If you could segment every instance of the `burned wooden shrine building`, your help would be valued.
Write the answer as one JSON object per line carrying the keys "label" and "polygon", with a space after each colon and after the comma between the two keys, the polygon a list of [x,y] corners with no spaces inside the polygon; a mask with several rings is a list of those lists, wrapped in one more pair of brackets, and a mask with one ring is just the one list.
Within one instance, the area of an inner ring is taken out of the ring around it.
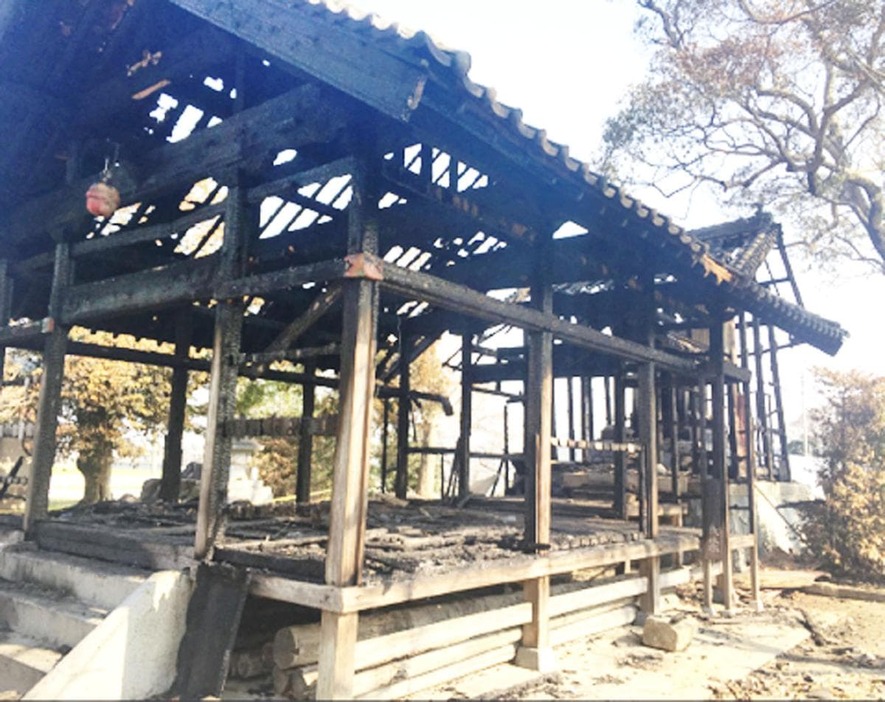
{"label": "burned wooden shrine building", "polygon": [[[48,509],[48,487],[56,452],[57,418],[65,355],[86,355],[173,368],[162,495],[173,503],[178,493],[188,372],[211,373],[205,455],[189,558],[252,565],[252,594],[322,610],[317,696],[348,697],[358,690],[357,625],[362,610],[510,583],[521,584],[532,610],[521,635],[520,661],[542,667],[550,647],[551,578],[588,568],[639,562],[643,608],[656,610],[667,564],[692,551],[709,574],[720,560],[725,607],[734,607],[730,557],[735,549],[756,550],[754,533],[734,534],[729,526],[729,484],[782,472],[783,418],[764,404],[778,343],[806,343],[835,354],[845,332],[756,280],[770,254],[784,253],[779,226],[764,214],[697,232],[686,231],[596,174],[468,77],[469,58],[431,40],[321,1],[293,0],[8,0],[0,6],[0,122],[5,139],[0,155],[0,345],[42,351],[43,373],[23,528],[29,539],[88,552],[89,524],[59,523]],[[471,398],[508,380],[521,382],[525,441],[515,458],[524,494],[478,500],[491,513],[497,502],[523,518],[498,520],[500,539],[485,544],[481,564],[463,540],[463,561],[442,571],[371,572],[365,554],[372,544],[369,468],[374,396],[400,398],[397,464],[392,488],[405,498],[409,446],[408,407],[423,389],[410,387],[409,366],[445,332],[461,336],[461,437],[451,445],[458,493],[450,524],[470,532],[476,506],[470,502]],[[278,568],[285,556],[243,558],[225,511],[232,435],[280,430],[300,432],[302,450],[293,491],[300,504],[310,501],[310,436],[329,429],[336,439],[330,501],[314,569]],[[274,379],[304,385],[302,420],[244,422],[234,414],[237,377]],[[552,495],[555,448],[570,467],[609,455],[611,490],[606,504]],[[661,517],[679,512],[692,476],[706,497],[700,528],[661,525]],[[152,352],[70,337],[75,327],[164,343]],[[553,379],[567,378],[571,431],[553,435]],[[311,417],[315,386],[337,388],[339,413],[330,423]],[[93,198],[121,198],[97,218],[85,209],[84,194],[98,182]],[[495,347],[493,332],[505,327],[523,331],[519,348]],[[88,554],[112,558],[97,545]]]}

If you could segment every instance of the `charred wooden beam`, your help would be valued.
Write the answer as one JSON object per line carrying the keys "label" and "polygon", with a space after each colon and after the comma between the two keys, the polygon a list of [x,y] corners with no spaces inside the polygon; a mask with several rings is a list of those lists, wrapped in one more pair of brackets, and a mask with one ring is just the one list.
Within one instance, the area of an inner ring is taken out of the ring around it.
{"label": "charred wooden beam", "polygon": [[386,52],[366,52],[364,42],[356,34],[334,24],[322,21],[307,12],[293,13],[275,3],[253,7],[221,5],[211,0],[172,0],[176,5],[245,40],[261,47],[271,55],[306,72],[367,104],[394,119],[406,121],[421,100],[427,73],[426,69],[418,65],[412,65]]}
{"label": "charred wooden beam", "polygon": [[62,306],[62,320],[68,324],[77,324],[106,316],[128,314],[138,311],[211,298],[218,268],[218,256],[195,260],[189,260],[163,267],[91,283],[82,284],[71,287]]}
{"label": "charred wooden beam", "polygon": [[273,416],[257,418],[236,418],[225,420],[222,426],[222,430],[227,437],[233,438],[256,437],[262,436],[273,437],[333,436],[337,430],[338,418],[335,414],[319,417],[289,416]]}
{"label": "charred wooden beam", "polygon": [[[146,174],[142,181],[133,176],[131,187],[122,187],[121,194],[124,203],[148,200],[172,189],[187,185],[238,164],[245,168],[256,167],[276,150],[295,147],[303,143],[326,142],[332,139],[347,121],[347,117],[319,87],[302,86],[251,109],[241,112],[210,129],[199,131],[182,141],[160,147],[134,163],[133,175]],[[61,231],[81,221],[89,221],[82,207],[83,194],[95,179],[94,175],[46,195],[32,199],[13,212],[8,221],[8,242],[12,245],[34,234],[35,224],[43,231]]]}
{"label": "charred wooden beam", "polygon": [[634,361],[650,361],[678,373],[693,375],[695,367],[694,363],[637,343],[604,334],[596,330],[569,322],[539,310],[529,309],[495,299],[464,286],[447,282],[437,277],[395,266],[383,266],[381,284],[383,288],[448,309],[459,310],[464,314],[501,323],[508,323],[531,332],[546,332],[579,347],[610,354]]}
{"label": "charred wooden beam", "polygon": [[165,81],[172,84],[207,70],[212,66],[233,59],[234,40],[227,34],[210,26],[162,47],[162,57],[155,63],[151,63],[128,75],[114,79],[83,93],[73,114],[77,124],[81,128],[89,126],[96,127],[110,120],[121,111],[135,106],[140,100],[145,91]]}
{"label": "charred wooden beam", "polygon": [[341,297],[341,289],[339,285],[333,285],[323,292],[310,304],[305,312],[291,323],[271,342],[266,351],[272,353],[285,350],[319,319],[334,307]]}
{"label": "charred wooden beam", "polygon": [[340,351],[340,345],[336,343],[331,343],[320,347],[291,349],[269,352],[246,354],[240,354],[240,362],[250,364],[267,364],[277,361],[287,360],[292,361],[304,360],[310,358],[315,358],[319,356],[337,355]]}

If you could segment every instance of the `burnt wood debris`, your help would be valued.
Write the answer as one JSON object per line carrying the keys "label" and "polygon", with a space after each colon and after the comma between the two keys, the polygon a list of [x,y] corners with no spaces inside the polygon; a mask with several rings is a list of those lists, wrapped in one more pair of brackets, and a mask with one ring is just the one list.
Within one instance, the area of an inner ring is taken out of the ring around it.
{"label": "burnt wood debris", "polygon": [[[755,516],[743,535],[729,526],[729,484],[790,477],[776,352],[787,345],[808,344],[833,355],[846,335],[840,326],[803,309],[778,224],[766,213],[689,232],[592,171],[468,76],[469,56],[440,47],[430,38],[318,0],[7,0],[0,5],[0,132],[0,347],[42,353],[43,372],[27,484],[23,529],[40,547],[160,569],[206,562],[249,570],[248,596],[313,612],[313,651],[301,668],[278,669],[278,688],[329,698],[403,695],[427,683],[510,659],[541,670],[552,665],[552,646],[579,632],[632,619],[634,598],[647,613],[659,611],[661,592],[683,578],[682,562],[697,564],[710,608],[716,576],[727,611],[737,607],[731,564],[737,550],[748,552],[757,589]],[[159,503],[113,504],[60,518],[48,508],[65,358],[69,353],[173,368]],[[244,436],[297,436],[302,444],[291,502],[267,509],[227,503],[232,440]],[[444,446],[418,446],[410,439],[410,405],[450,400],[411,385],[409,366],[445,333],[462,337],[449,364],[460,372],[460,436]],[[376,631],[382,646],[363,646],[363,612],[463,593],[486,596],[510,590],[517,598],[486,600],[488,611],[450,609],[455,628],[415,619],[411,632]],[[484,455],[471,442],[472,408],[481,396],[499,399],[511,428],[495,496],[471,494],[471,465]],[[189,373],[211,374],[205,453],[196,501],[180,503],[182,435]],[[279,380],[304,387],[302,415],[246,419],[236,414],[235,389],[239,377]],[[447,466],[438,500],[407,500],[409,455],[423,452]],[[331,499],[311,501],[311,440],[335,436]],[[603,599],[561,587],[569,574],[607,567],[620,573]],[[74,326],[162,343],[154,352],[69,339]],[[118,192],[121,206],[107,217],[87,213],[84,194],[99,180]],[[373,442],[384,432],[382,495],[369,494]],[[337,416],[322,415],[313,390],[330,387],[337,395]],[[373,398],[398,400],[398,415],[385,405],[383,428],[374,426]],[[685,504],[694,497],[704,505],[699,523],[684,524]]]}

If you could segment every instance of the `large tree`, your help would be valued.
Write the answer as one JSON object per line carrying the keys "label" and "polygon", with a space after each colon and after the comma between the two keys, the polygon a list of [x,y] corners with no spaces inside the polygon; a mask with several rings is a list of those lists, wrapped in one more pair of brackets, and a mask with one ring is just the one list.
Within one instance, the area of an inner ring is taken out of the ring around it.
{"label": "large tree", "polygon": [[[84,504],[110,499],[110,476],[114,456],[135,456],[143,449],[135,439],[139,435],[149,435],[163,428],[168,412],[169,370],[152,366],[71,355],[66,358],[58,436],[59,455],[75,456],[77,469],[84,475]],[[8,374],[33,378],[27,392],[5,393],[0,421],[14,421],[18,418],[35,419],[40,373],[39,364],[28,354],[11,355]],[[73,329],[71,338],[107,345],[111,344],[109,335],[102,333],[91,334],[81,329]],[[143,345],[132,339],[117,339],[118,344],[135,348]]]}
{"label": "large tree", "polygon": [[883,193],[885,157],[882,104],[885,93],[885,4],[880,0],[636,0],[643,12],[636,29],[654,51],[647,80],[633,88],[621,112],[609,120],[605,136],[606,165],[620,179],[654,186],[667,195],[702,185],[713,186],[733,204],[767,207],[794,225],[794,230],[820,261],[848,258],[866,263],[885,274],[885,226]]}
{"label": "large tree", "polygon": [[805,532],[812,546],[825,563],[837,570],[865,579],[882,580],[885,576],[885,377],[877,377],[855,371],[843,373],[818,370],[818,381],[825,403],[813,413],[817,450],[824,462],[818,477],[826,498],[818,509],[811,512],[805,526]]}

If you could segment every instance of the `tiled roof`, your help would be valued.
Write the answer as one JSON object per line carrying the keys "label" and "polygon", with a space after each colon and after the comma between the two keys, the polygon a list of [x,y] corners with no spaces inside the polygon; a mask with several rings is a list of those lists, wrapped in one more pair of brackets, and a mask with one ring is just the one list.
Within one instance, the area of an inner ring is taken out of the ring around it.
{"label": "tiled roof", "polygon": [[[749,243],[739,260],[729,262],[718,259],[709,244],[608,181],[587,164],[570,156],[568,146],[548,140],[545,131],[524,123],[521,110],[499,102],[493,89],[473,82],[469,76],[471,61],[469,54],[445,47],[424,31],[413,31],[334,0],[296,0],[309,11],[326,15],[327,21],[335,22],[363,35],[376,46],[405,60],[427,65],[436,79],[458,90],[481,107],[481,113],[499,129],[519,137],[524,143],[527,154],[569,180],[587,186],[607,201],[622,208],[638,223],[664,236],[666,241],[688,257],[693,267],[701,267],[703,277],[713,276],[718,285],[724,285],[740,306],[788,331],[801,341],[809,343],[831,354],[838,350],[846,333],[838,324],[808,312],[801,307],[779,297],[754,281],[754,275],[771,242],[757,238]],[[748,227],[750,219],[735,225]]]}

